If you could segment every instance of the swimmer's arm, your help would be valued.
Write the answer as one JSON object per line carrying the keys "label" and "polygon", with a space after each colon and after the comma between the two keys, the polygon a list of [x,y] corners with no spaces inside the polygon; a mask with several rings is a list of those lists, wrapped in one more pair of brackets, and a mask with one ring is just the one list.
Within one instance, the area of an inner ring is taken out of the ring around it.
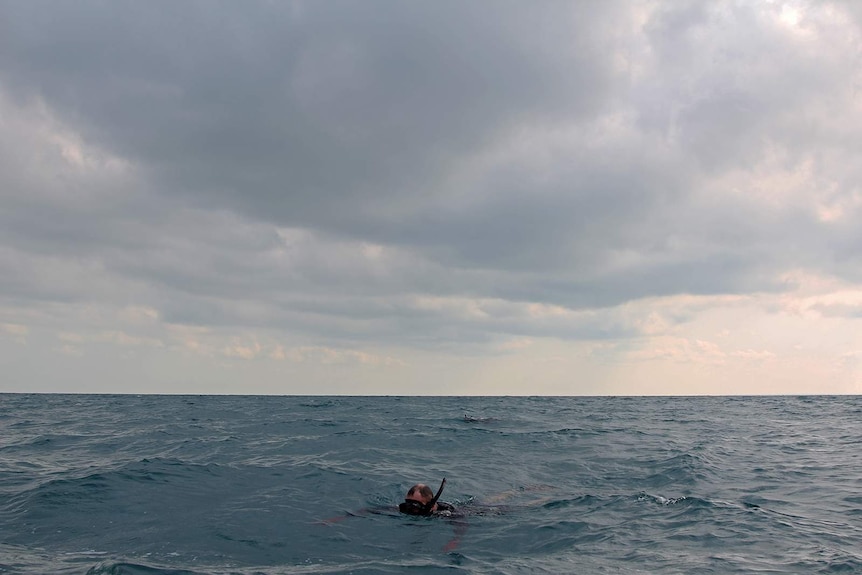
{"label": "swimmer's arm", "polygon": [[371,514],[390,514],[394,512],[393,510],[387,507],[385,508],[367,507],[351,512],[347,512],[342,515],[327,518],[315,521],[314,524],[323,525],[332,525],[340,522],[352,517],[359,517]]}
{"label": "swimmer's arm", "polygon": [[347,514],[327,518],[318,520],[313,523],[319,525],[333,525],[353,516],[358,515],[354,513],[345,513]]}
{"label": "swimmer's arm", "polygon": [[468,525],[466,521],[460,520],[455,520],[453,523],[453,529],[454,533],[452,538],[444,545],[443,550],[445,552],[452,552],[458,547],[464,534],[466,533]]}
{"label": "swimmer's arm", "polygon": [[[509,499],[519,494],[526,492],[548,491],[554,489],[554,487],[549,485],[531,485],[518,489],[514,489],[503,492],[500,493],[483,500],[483,503],[490,504],[498,503]],[[547,501],[547,497],[541,501]]]}
{"label": "swimmer's arm", "polygon": [[483,500],[483,503],[488,504],[493,504],[501,502],[511,498],[518,493],[518,490],[509,490],[495,495]]}

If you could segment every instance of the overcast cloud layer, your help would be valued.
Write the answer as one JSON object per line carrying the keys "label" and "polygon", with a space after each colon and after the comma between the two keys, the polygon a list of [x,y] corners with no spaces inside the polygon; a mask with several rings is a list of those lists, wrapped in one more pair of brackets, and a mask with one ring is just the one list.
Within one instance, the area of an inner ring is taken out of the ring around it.
{"label": "overcast cloud layer", "polygon": [[53,2],[0,0],[0,383],[0,391],[255,393],[635,394],[740,393],[862,393],[862,8],[855,2],[376,2]]}

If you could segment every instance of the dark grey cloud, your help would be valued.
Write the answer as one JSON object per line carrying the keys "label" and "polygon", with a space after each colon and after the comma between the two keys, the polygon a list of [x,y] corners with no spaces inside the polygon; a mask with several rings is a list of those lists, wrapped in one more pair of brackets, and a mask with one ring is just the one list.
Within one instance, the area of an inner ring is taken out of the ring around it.
{"label": "dark grey cloud", "polygon": [[[845,43],[825,54],[830,21],[808,23],[820,37],[801,41],[785,30],[768,4],[595,2],[591,3],[438,2],[149,3],[56,3],[21,1],[0,4],[0,104],[13,118],[0,142],[4,210],[0,215],[0,266],[9,271],[0,283],[5,298],[57,301],[107,301],[153,306],[171,323],[262,326],[327,338],[360,339],[367,333],[386,341],[491,341],[501,333],[580,338],[622,337],[633,333],[621,318],[536,320],[518,314],[532,301],[584,310],[669,294],[737,294],[788,289],[779,276],[791,268],[820,270],[859,281],[858,170],[852,161],[862,137],[828,112],[847,113],[845,87],[859,81],[858,65],[843,54]],[[810,171],[799,191],[776,190],[777,202],[759,199],[758,169],[768,160],[787,173]],[[494,312],[477,318],[456,309],[421,308],[417,297],[474,298]],[[836,210],[836,219],[818,218],[818,201]],[[67,163],[80,147],[94,158]],[[859,22],[844,29],[858,42]]]}
{"label": "dark grey cloud", "polygon": [[227,4],[181,4],[165,10],[116,4],[57,5],[16,3],[7,8],[9,25],[2,64],[18,94],[38,94],[92,140],[144,165],[164,192],[186,194],[285,223],[313,221],[332,226],[368,201],[373,205],[415,190],[417,183],[434,181],[448,161],[493,139],[501,130],[531,117],[566,117],[590,114],[601,107],[614,80],[599,42],[602,29],[612,26],[613,6],[573,7],[550,3],[525,13],[515,3],[483,4],[340,3],[257,4],[243,9]]}

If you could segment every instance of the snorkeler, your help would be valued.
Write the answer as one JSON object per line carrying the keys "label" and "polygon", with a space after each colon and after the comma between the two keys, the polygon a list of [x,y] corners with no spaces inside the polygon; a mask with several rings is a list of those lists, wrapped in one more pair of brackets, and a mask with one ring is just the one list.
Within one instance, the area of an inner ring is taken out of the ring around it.
{"label": "snorkeler", "polygon": [[[437,492],[433,496],[430,487],[424,484],[415,484],[408,491],[405,497],[405,501],[399,504],[399,512],[410,515],[429,516],[442,516],[455,518],[455,507],[451,504],[439,500],[447,481],[444,477]],[[466,522],[457,520],[453,523],[454,531],[453,537],[442,549],[448,552],[457,548],[467,528]]]}
{"label": "snorkeler", "polygon": [[399,512],[412,515],[428,516],[437,514],[449,516],[456,509],[453,505],[439,500],[447,480],[444,477],[436,494],[434,494],[428,486],[424,484],[415,484],[408,491],[405,497],[405,501],[399,504]]}
{"label": "snorkeler", "polygon": [[432,494],[431,488],[424,484],[416,484],[409,488],[402,503],[398,505],[397,512],[390,506],[364,508],[354,512],[321,520],[316,523],[326,525],[332,525],[350,517],[356,517],[368,514],[381,515],[404,514],[425,517],[444,517],[450,522],[454,530],[453,538],[442,548],[447,552],[456,549],[468,527],[467,520],[470,516],[500,515],[513,510],[539,505],[547,501],[547,498],[540,499],[525,505],[512,506],[498,504],[523,491],[549,490],[551,486],[536,485],[501,493],[488,499],[487,502],[495,505],[475,505],[470,501],[458,506],[439,500],[446,484],[444,477],[436,494]]}

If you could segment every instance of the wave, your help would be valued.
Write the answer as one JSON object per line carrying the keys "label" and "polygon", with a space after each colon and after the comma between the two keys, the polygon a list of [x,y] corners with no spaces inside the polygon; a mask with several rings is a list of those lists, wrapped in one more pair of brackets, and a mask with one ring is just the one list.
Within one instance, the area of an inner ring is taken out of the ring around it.
{"label": "wave", "polygon": [[703,456],[691,453],[683,453],[664,459],[650,459],[644,462],[645,468],[656,470],[644,479],[645,484],[652,487],[661,487],[673,485],[684,485],[693,486],[713,478],[716,470]]}
{"label": "wave", "polygon": [[104,562],[90,568],[85,575],[208,575],[205,572],[171,568],[163,568],[142,564],[127,562]]}
{"label": "wave", "polygon": [[115,500],[119,504],[139,501],[144,493],[141,488],[166,484],[192,486],[202,484],[206,478],[218,477],[221,469],[217,464],[196,464],[174,459],[144,459],[122,463],[109,468],[87,468],[50,474],[9,496],[1,510],[20,518],[24,515],[40,516],[54,509],[63,509],[65,513],[86,512],[93,507],[108,511],[105,504]]}
{"label": "wave", "polygon": [[[556,398],[331,398],[92,397],[66,398],[20,396],[0,423],[3,469],[0,476],[0,571],[12,574],[182,574],[471,572],[476,573],[611,573],[749,572],[834,573],[860,571],[860,501],[853,431],[860,400]],[[464,514],[469,526],[457,551],[441,552],[454,535],[453,520],[405,521],[398,515],[350,514],[366,507],[392,507],[414,482],[436,483],[444,475],[449,480],[444,499],[480,509],[486,501],[500,513]],[[323,528],[315,521],[338,514],[351,518]],[[522,486],[543,485],[539,493]]]}
{"label": "wave", "polygon": [[[418,571],[424,573],[455,573],[459,572],[476,573],[489,572],[483,569],[469,568],[457,565],[464,557],[457,553],[452,553],[436,560],[417,558],[407,558],[392,560],[360,560],[348,563],[326,563],[309,561],[304,564],[284,565],[263,565],[239,569],[221,565],[210,565],[195,569],[173,568],[127,561],[103,561],[87,570],[86,575],[261,575],[278,575],[299,574],[308,575],[341,573],[362,574],[398,574],[408,571]],[[496,570],[490,572],[500,572]]]}

